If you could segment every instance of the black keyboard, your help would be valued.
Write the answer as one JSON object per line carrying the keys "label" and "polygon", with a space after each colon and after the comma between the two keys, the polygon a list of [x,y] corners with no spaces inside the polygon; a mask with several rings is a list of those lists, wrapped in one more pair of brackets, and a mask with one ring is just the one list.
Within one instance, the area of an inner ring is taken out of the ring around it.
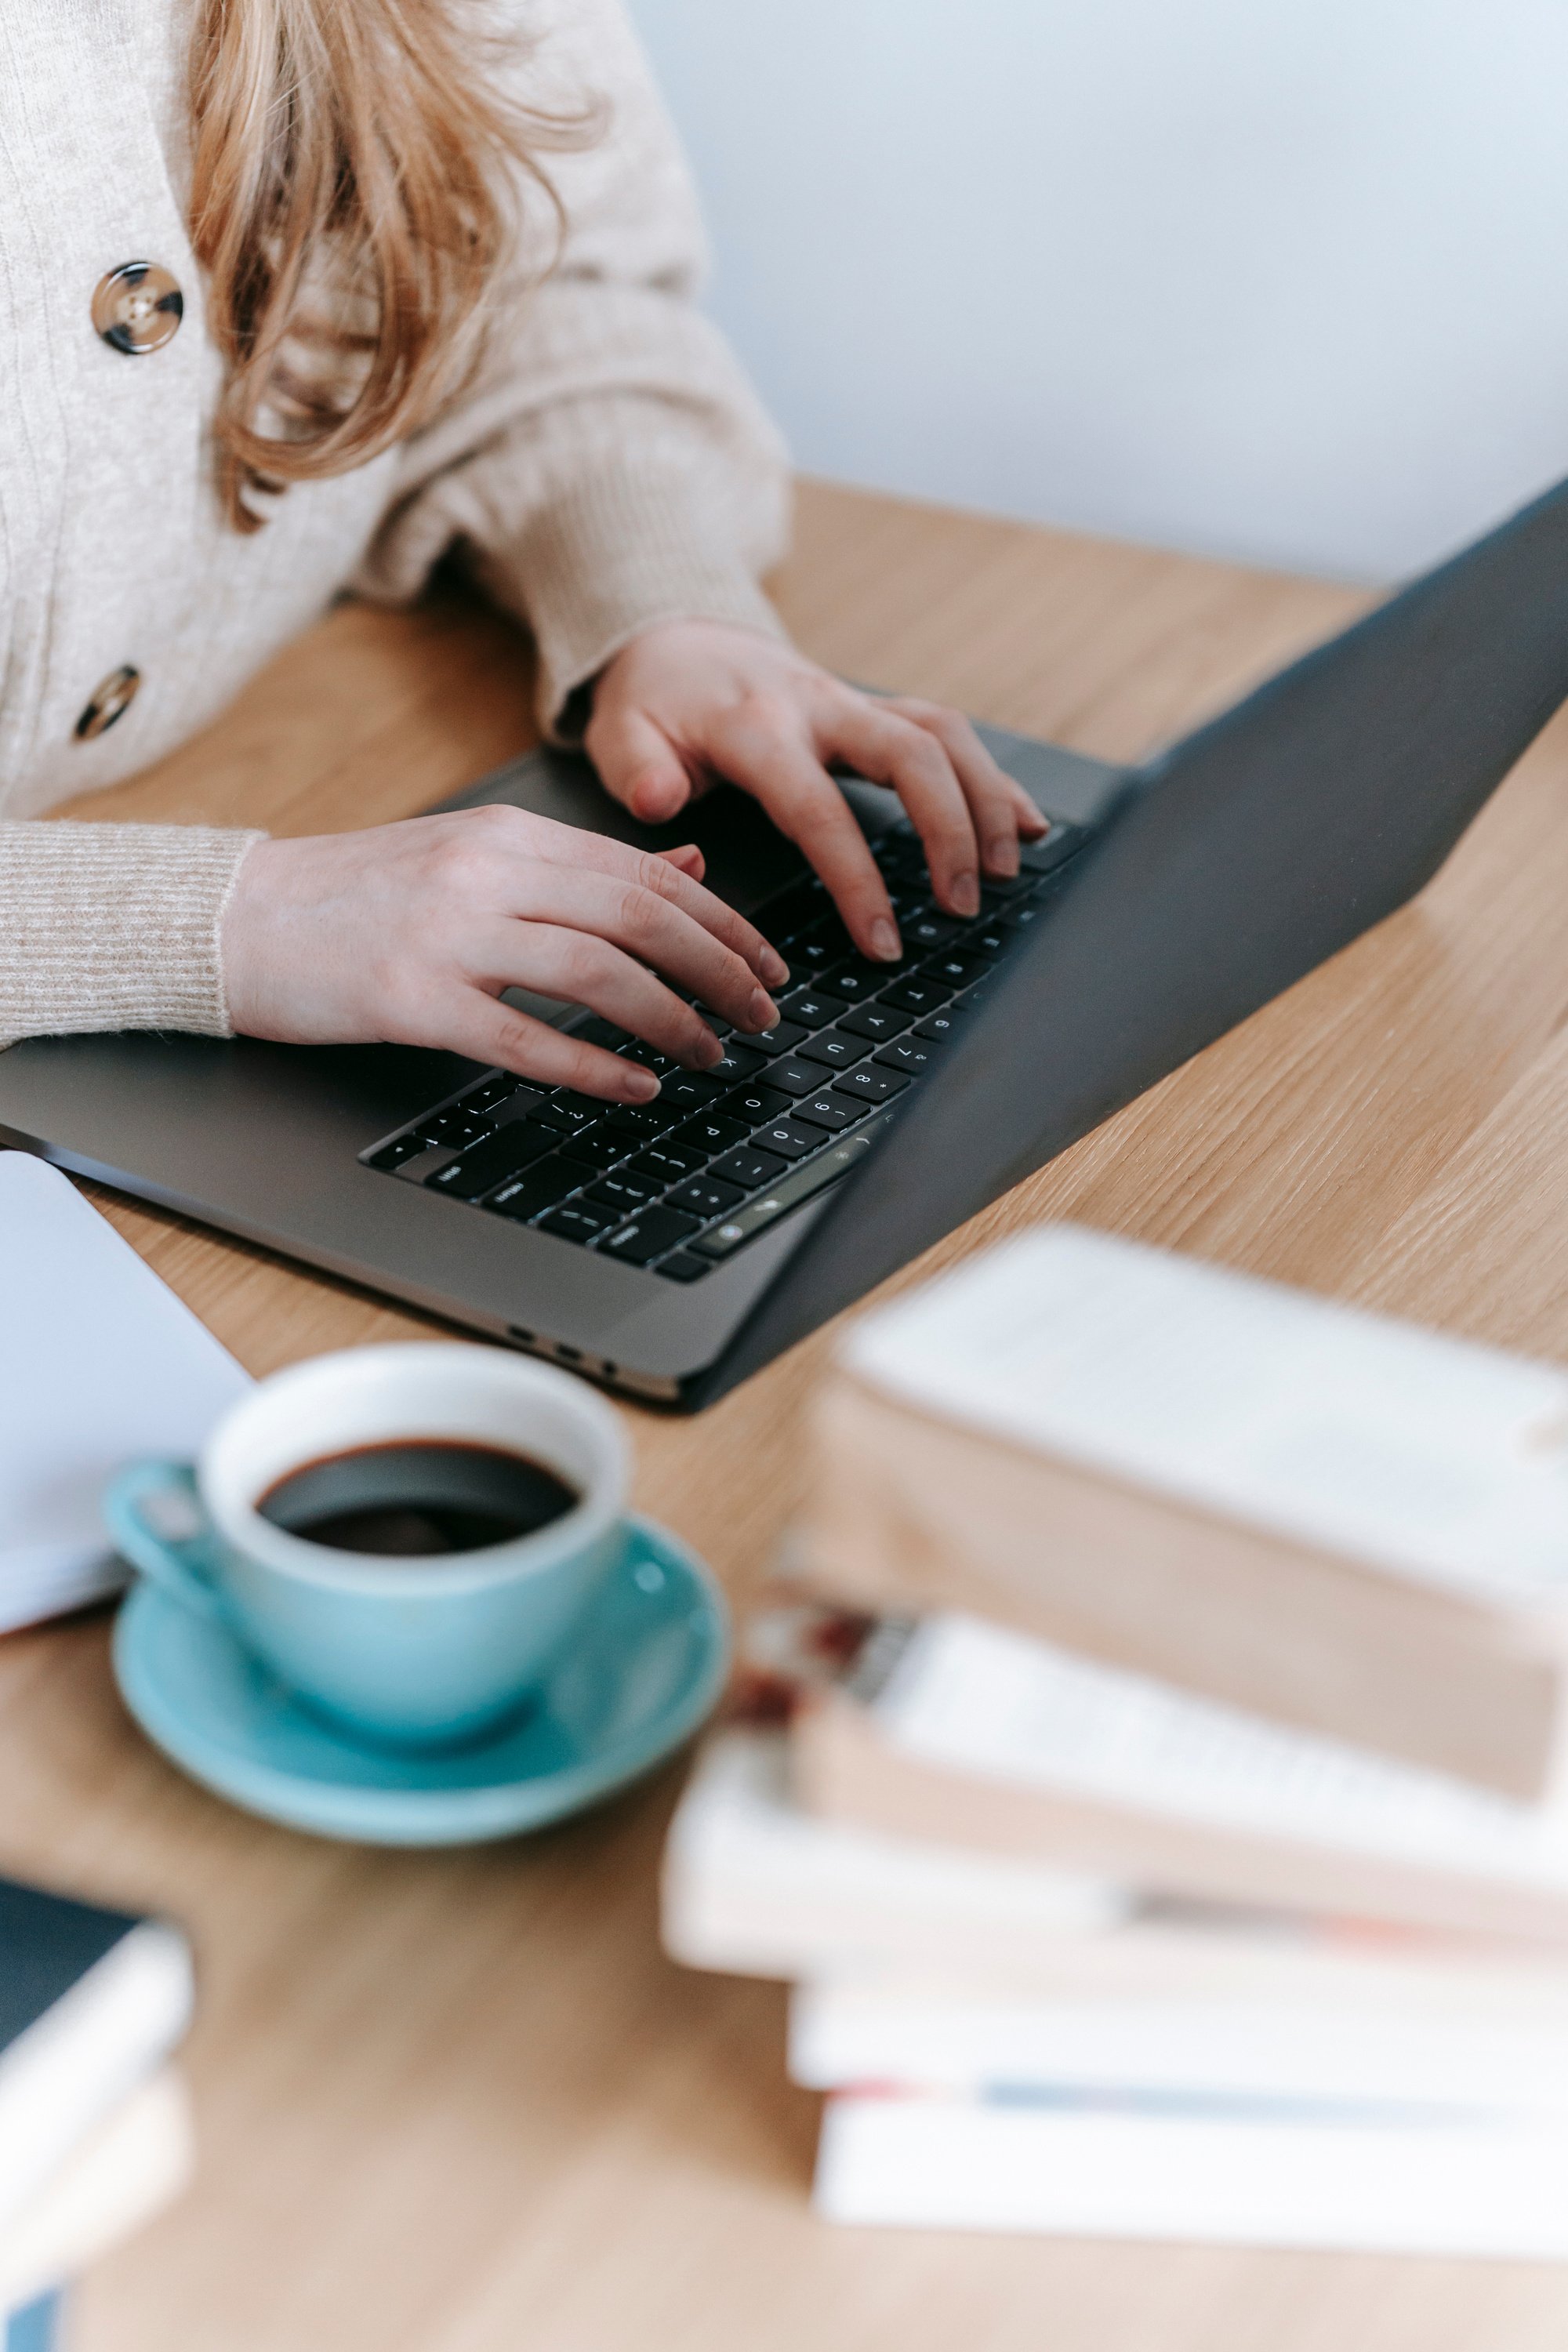
{"label": "black keyboard", "polygon": [[978,919],[956,919],[933,904],[920,840],[906,819],[880,836],[873,850],[887,882],[907,951],[897,965],[860,958],[820,880],[801,881],[764,904],[752,919],[792,967],[777,1027],[765,1036],[747,1036],[701,1005],[726,1051],[710,1071],[690,1073],[616,1025],[595,1016],[573,1025],[572,1034],[642,1063],[660,1076],[661,1094],[647,1105],[615,1106],[563,1087],[538,1087],[500,1070],[492,1071],[361,1155],[364,1164],[467,1206],[518,1222],[686,1284],[698,1280],[850,1171],[896,1114],[898,1102],[943,1053],[1011,950],[1039,919],[1066,863],[1088,836],[1081,828],[1054,823],[1047,840],[1025,850],[1018,877],[984,885]]}

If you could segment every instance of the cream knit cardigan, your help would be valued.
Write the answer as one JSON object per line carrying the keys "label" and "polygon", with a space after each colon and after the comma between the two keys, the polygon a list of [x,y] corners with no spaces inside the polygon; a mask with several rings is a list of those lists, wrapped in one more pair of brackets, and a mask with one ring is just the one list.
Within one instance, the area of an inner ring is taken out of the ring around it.
{"label": "cream knit cardigan", "polygon": [[[782,551],[788,503],[782,449],[723,342],[692,304],[703,248],[692,193],[677,144],[617,0],[496,0],[507,18],[537,37],[523,71],[531,92],[556,101],[598,93],[609,128],[593,149],[549,159],[571,225],[563,266],[542,289],[497,288],[486,369],[452,408],[400,448],[336,481],[289,489],[261,532],[246,539],[226,526],[214,492],[209,429],[220,377],[184,221],[187,139],[183,79],[190,0],[0,0],[0,1042],[45,1031],[151,1026],[226,1033],[218,927],[241,860],[259,834],[204,828],[26,822],[68,797],[139,770],[210,719],[256,668],[348,584],[378,601],[407,600],[445,551],[462,549],[492,594],[529,624],[540,646],[542,719],[556,729],[570,696],[628,639],[659,617],[704,616],[775,628],[755,575]],[[101,275],[133,258],[170,268],[186,299],[181,331],[159,352],[122,357],[93,332],[89,304]],[[97,683],[126,662],[143,674],[139,697],[112,730],[84,742],[72,730]]]}

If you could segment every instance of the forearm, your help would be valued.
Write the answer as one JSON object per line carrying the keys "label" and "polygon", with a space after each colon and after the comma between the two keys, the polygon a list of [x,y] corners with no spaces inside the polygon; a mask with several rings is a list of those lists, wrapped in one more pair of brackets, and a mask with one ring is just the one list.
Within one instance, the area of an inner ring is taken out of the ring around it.
{"label": "forearm", "polygon": [[230,1033],[220,951],[222,917],[242,860],[261,834],[200,827],[26,822],[0,824],[0,1043],[47,1033],[155,1027],[220,1035]]}

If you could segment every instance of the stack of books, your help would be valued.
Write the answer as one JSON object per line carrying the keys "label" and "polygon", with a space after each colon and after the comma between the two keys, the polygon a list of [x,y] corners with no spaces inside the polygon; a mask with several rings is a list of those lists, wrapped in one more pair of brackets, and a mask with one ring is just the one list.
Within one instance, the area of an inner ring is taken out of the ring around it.
{"label": "stack of books", "polygon": [[0,2346],[4,2352],[57,2352],[63,2294],[68,2281],[161,2210],[184,2186],[192,2161],[185,2093],[170,2062],[192,2012],[192,1969],[186,1940],[175,1927],[0,1880]]}
{"label": "stack of books", "polygon": [[1568,2248],[1568,1374],[1105,1237],[1061,1227],[1016,1241],[858,1327],[819,1402],[809,1497],[790,1568],[806,1591],[756,1621],[732,1717],[709,1745],[676,1817],[666,1863],[665,1938],[688,1964],[793,1979],[789,2065],[827,2095],[816,2193],[825,2214],[844,2221],[1559,2259]]}

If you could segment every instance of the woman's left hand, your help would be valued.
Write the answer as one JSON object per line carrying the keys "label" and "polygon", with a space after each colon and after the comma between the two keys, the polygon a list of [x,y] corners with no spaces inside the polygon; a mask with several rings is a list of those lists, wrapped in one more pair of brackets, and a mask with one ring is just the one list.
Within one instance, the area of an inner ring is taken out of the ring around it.
{"label": "woman's left hand", "polygon": [[711,621],[677,621],[654,625],[610,661],[597,681],[584,746],[609,792],[644,822],[666,823],[709,784],[724,778],[752,793],[821,875],[859,950],[873,960],[892,961],[901,951],[893,908],[863,835],[829,771],[835,766],[894,788],[921,837],[938,904],[961,918],[978,913],[981,875],[1008,877],[1018,870],[1020,837],[1035,840],[1047,829],[1030,799],[993,761],[967,719],[952,709],[909,698],[877,698],[847,687],[789,646],[757,633]]}

